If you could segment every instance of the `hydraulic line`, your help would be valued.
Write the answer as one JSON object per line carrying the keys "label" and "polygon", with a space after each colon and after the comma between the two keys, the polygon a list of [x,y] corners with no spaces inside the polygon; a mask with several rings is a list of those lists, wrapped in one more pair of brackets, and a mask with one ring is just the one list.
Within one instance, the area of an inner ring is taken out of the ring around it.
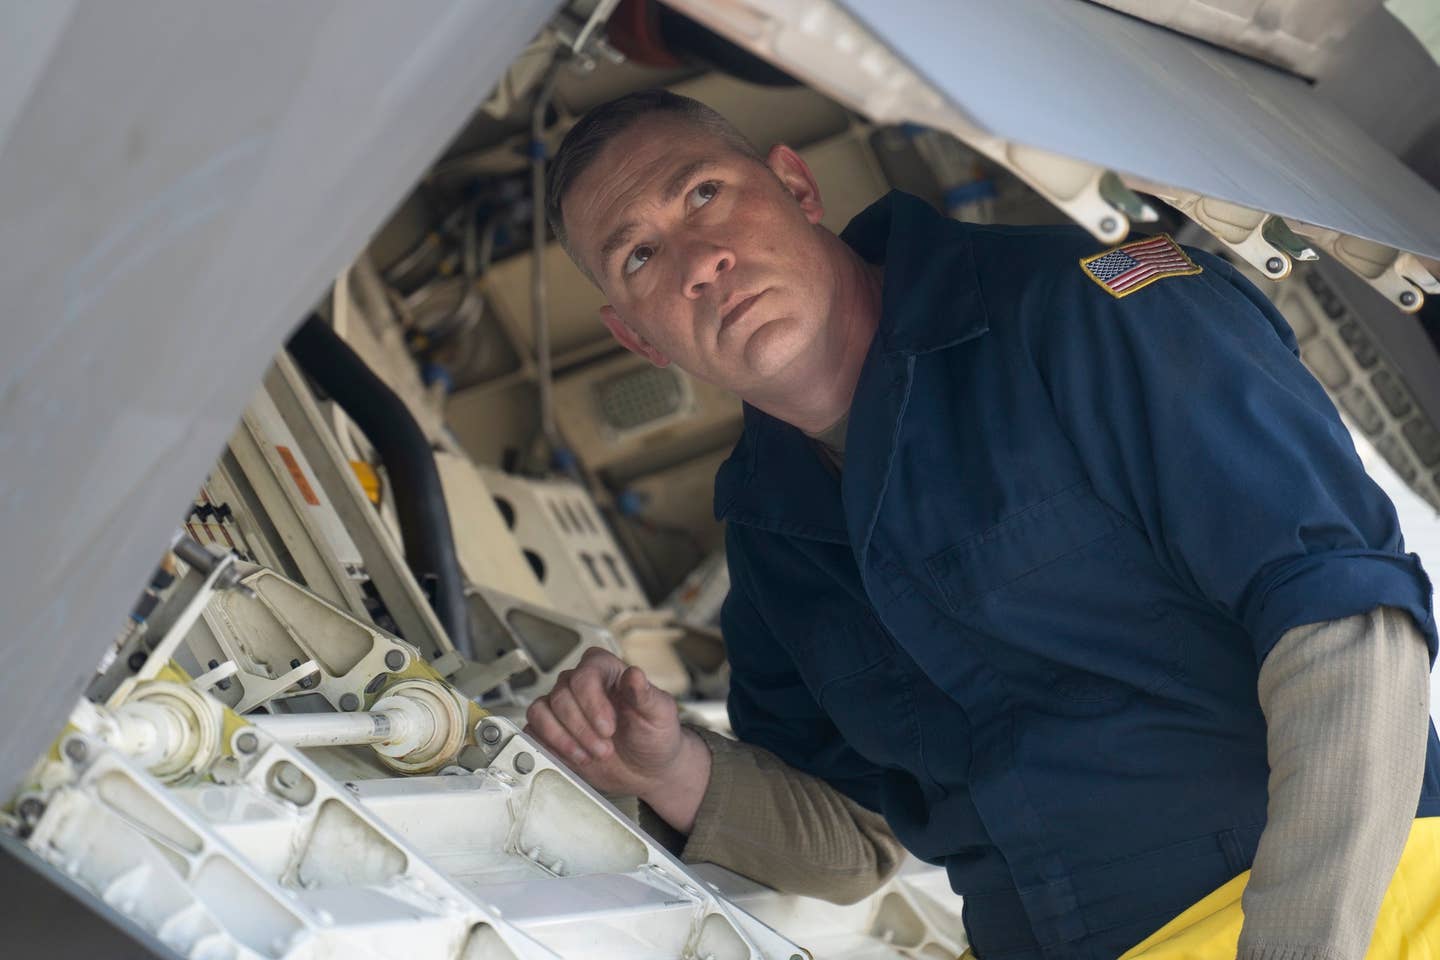
{"label": "hydraulic line", "polygon": [[312,313],[286,344],[299,366],[354,420],[379,453],[393,487],[407,563],[422,588],[429,590],[433,610],[457,650],[465,657],[472,657],[463,579],[443,489],[431,446],[405,404],[321,318]]}

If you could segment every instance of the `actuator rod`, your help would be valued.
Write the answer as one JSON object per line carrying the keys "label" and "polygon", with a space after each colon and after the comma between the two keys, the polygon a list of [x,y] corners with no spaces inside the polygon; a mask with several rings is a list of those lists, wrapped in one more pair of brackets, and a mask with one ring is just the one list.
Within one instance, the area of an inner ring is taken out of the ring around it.
{"label": "actuator rod", "polygon": [[278,742],[295,748],[310,747],[376,744],[390,740],[394,732],[394,725],[388,712],[355,712],[349,713],[258,715],[248,717],[259,729]]}

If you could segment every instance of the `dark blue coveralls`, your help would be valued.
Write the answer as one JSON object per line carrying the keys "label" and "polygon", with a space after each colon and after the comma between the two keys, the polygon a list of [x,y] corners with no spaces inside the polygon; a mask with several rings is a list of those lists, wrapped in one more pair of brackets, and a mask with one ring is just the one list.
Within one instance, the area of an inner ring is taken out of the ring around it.
{"label": "dark blue coveralls", "polygon": [[[1410,613],[1436,651],[1430,584],[1416,557],[1405,554],[1393,505],[1367,476],[1329,399],[1298,360],[1292,330],[1268,301],[1221,259],[1191,251],[1201,274],[1166,278],[1117,300],[1079,267],[1096,244],[1077,229],[974,226],[944,218],[915,197],[893,193],[858,216],[841,236],[869,262],[884,262],[883,315],[851,405],[843,473],[837,476],[800,431],[747,406],[743,437],[716,479],[716,515],[725,520],[732,587],[721,618],[733,672],[729,708],[735,732],[883,814],[910,851],[947,869],[981,960],[1111,960],[1250,865],[1267,815],[1266,729],[1257,698],[1258,667],[1286,629],[1393,605]],[[1432,726],[1419,816],[1440,816],[1440,746]]]}

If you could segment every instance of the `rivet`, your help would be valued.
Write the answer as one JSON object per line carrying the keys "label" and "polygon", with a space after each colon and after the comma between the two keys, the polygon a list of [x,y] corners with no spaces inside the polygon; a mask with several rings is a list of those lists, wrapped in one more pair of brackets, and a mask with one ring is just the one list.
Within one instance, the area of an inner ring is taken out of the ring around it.
{"label": "rivet", "polygon": [[1118,228],[1119,224],[1115,217],[1106,217],[1101,220],[1099,225],[1102,233],[1109,234],[1113,233]]}
{"label": "rivet", "polygon": [[81,740],[72,738],[65,743],[64,748],[65,755],[68,759],[77,764],[84,763],[88,756],[88,746]]}
{"label": "rivet", "polygon": [[406,659],[404,653],[397,649],[392,649],[384,656],[384,663],[390,671],[399,671],[405,664]]}
{"label": "rivet", "polygon": [[259,741],[255,733],[248,731],[244,731],[237,736],[235,742],[235,749],[242,754],[252,754],[258,749]]}
{"label": "rivet", "polygon": [[1406,291],[1400,292],[1399,301],[1403,306],[1408,307],[1414,306],[1418,299],[1416,294],[1412,291]]}
{"label": "rivet", "polygon": [[353,712],[359,709],[360,703],[359,697],[352,692],[343,694],[339,701],[339,710],[346,712]]}
{"label": "rivet", "polygon": [[527,752],[520,752],[514,757],[513,764],[516,771],[523,775],[529,774],[533,770],[535,765],[533,756]]}
{"label": "rivet", "polygon": [[1284,267],[1284,262],[1279,256],[1269,258],[1266,262],[1266,271],[1272,274],[1276,274],[1282,272]]}
{"label": "rivet", "polygon": [[492,745],[497,743],[501,738],[502,732],[498,725],[491,723],[484,723],[481,728],[481,739],[486,743]]}

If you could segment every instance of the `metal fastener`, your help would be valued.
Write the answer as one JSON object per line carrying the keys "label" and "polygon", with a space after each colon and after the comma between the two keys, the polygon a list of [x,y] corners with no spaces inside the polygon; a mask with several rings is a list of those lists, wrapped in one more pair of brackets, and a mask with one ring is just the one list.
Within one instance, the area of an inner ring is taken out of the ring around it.
{"label": "metal fastener", "polygon": [[252,731],[244,731],[237,736],[235,742],[235,749],[242,754],[252,754],[258,749],[259,743],[258,737]]}
{"label": "metal fastener", "polygon": [[1118,228],[1119,224],[1116,218],[1112,217],[1106,217],[1101,220],[1099,225],[1102,233],[1108,234],[1112,233]]}
{"label": "metal fastener", "polygon": [[[303,689],[312,689],[316,684],[316,680],[313,674],[305,677],[299,680],[298,685]],[[290,661],[290,665],[292,669],[300,667],[302,660],[295,658]]]}
{"label": "metal fastener", "polygon": [[1284,268],[1284,262],[1279,256],[1269,258],[1266,262],[1266,269],[1268,273],[1275,274],[1282,272]]}
{"label": "metal fastener", "polygon": [[405,654],[401,651],[397,649],[392,649],[384,656],[384,663],[390,671],[397,671],[403,668],[406,662]]}
{"label": "metal fastener", "polygon": [[83,741],[75,738],[71,738],[65,744],[63,749],[66,757],[74,763],[79,764],[84,763],[88,757],[88,747]]}
{"label": "metal fastener", "polygon": [[480,735],[483,742],[492,745],[498,743],[502,736],[502,732],[498,725],[491,723],[484,723],[481,727]]}
{"label": "metal fastener", "polygon": [[515,755],[513,762],[514,769],[519,773],[523,775],[529,774],[533,770],[535,765],[533,756],[527,752],[520,752]]}
{"label": "metal fastener", "polygon": [[359,709],[360,703],[359,697],[352,692],[342,695],[339,701],[339,707],[341,711],[348,712],[353,712]]}
{"label": "metal fastener", "polygon": [[44,814],[46,807],[44,803],[40,798],[33,796],[27,796],[18,803],[17,812],[23,822],[33,823],[39,820]]}
{"label": "metal fastener", "polygon": [[1406,307],[1410,307],[1415,305],[1418,298],[1415,292],[1406,290],[1400,293],[1399,298],[1399,302]]}

